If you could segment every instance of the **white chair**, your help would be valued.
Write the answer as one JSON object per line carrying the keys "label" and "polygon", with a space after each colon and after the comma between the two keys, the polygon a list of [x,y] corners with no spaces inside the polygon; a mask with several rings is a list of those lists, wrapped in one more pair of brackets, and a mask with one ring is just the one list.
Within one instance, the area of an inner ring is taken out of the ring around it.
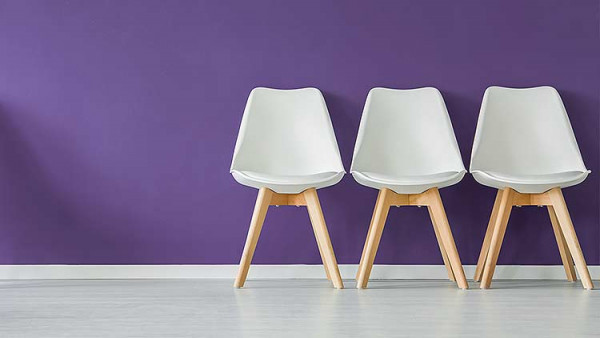
{"label": "white chair", "polygon": [[468,288],[460,260],[439,193],[438,189],[455,184],[461,180],[466,171],[463,164],[450,120],[442,96],[437,89],[429,87],[409,90],[400,90],[381,88],[374,88],[368,94],[361,120],[355,147],[351,172],[356,181],[365,186],[378,189],[379,193],[363,251],[357,275],[357,288],[366,288],[390,206],[427,206],[445,265],[450,279],[455,280],[462,289]]}
{"label": "white chair", "polygon": [[269,205],[302,205],[307,207],[327,276],[337,289],[343,286],[316,190],[339,183],[345,173],[333,129],[324,99],[319,90],[314,88],[307,88],[291,90],[281,90],[265,88],[255,88],[250,94],[243,116],[231,166],[231,172],[235,180],[241,184],[259,189],[259,191],[241,261],[239,271],[234,286],[239,288],[244,285],[252,258]]}
{"label": "white chair", "polygon": [[512,206],[530,205],[547,206],[562,260],[569,280],[576,281],[572,258],[574,259],[584,287],[592,290],[593,285],[563,197],[561,189],[582,182],[589,173],[584,164],[564,106],[558,93],[553,87],[542,87],[519,89],[496,87],[490,87],[485,92],[481,108],[472,151],[470,170],[475,179],[483,185],[498,189],[497,195],[480,254],[474,279],[481,282],[481,288],[489,288],[499,254]]}

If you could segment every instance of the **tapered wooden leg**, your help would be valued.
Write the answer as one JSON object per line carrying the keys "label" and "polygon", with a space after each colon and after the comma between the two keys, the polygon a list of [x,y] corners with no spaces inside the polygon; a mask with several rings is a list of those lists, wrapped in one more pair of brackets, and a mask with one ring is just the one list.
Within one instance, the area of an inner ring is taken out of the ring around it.
{"label": "tapered wooden leg", "polygon": [[485,262],[483,274],[480,287],[485,290],[490,287],[492,279],[501,247],[512,208],[514,192],[511,188],[504,188],[502,194],[494,226],[488,254]]}
{"label": "tapered wooden leg", "polygon": [[451,265],[448,259],[447,253],[445,248],[441,236],[440,238],[439,228],[437,224],[436,223],[435,218],[430,207],[428,209],[430,217],[433,227],[434,231],[442,257],[445,266],[447,270],[448,278],[452,281],[456,281]]}
{"label": "tapered wooden leg", "polygon": [[442,242],[448,256],[452,270],[459,288],[464,289],[468,289],[468,285],[455,243],[447,218],[439,192],[437,188],[433,188],[428,191],[429,208],[434,219],[434,223],[437,225]]}
{"label": "tapered wooden leg", "polygon": [[548,211],[560,254],[561,258],[565,271],[568,280],[572,282],[577,280],[577,278],[571,254],[566,242],[556,215],[553,206],[547,206]]}
{"label": "tapered wooden leg", "polygon": [[[331,276],[329,270],[328,264],[324,254],[321,242],[318,240],[316,240],[321,259],[323,263],[326,276],[328,280],[331,280]],[[311,223],[311,224],[315,224],[315,219],[314,221],[311,214],[309,211],[309,216]],[[313,227],[315,238],[318,238],[318,234],[314,226]]]}
{"label": "tapered wooden leg", "polygon": [[579,242],[570,217],[561,189],[555,188],[548,192],[551,201],[566,242],[575,262],[576,267],[581,279],[584,288],[590,290],[594,288]]}
{"label": "tapered wooden leg", "polygon": [[252,259],[260,234],[264,221],[273,193],[272,191],[266,188],[260,188],[252,217],[249,230],[243,252],[240,263],[238,274],[233,287],[239,288],[243,287],[245,282]]}
{"label": "tapered wooden leg", "polygon": [[486,232],[480,253],[474,277],[474,281],[480,281],[483,272],[483,268],[489,251],[490,244],[497,215],[500,202],[502,195],[502,190],[498,190],[491,214]]}
{"label": "tapered wooden leg", "polygon": [[[366,238],[368,239],[371,233],[373,226],[376,213],[375,211],[382,197],[382,191],[380,190],[376,201],[375,208],[374,212],[373,212],[368,231]],[[356,277],[357,281],[360,273],[360,268],[363,264],[365,254],[367,249],[367,245],[368,241],[366,239],[365,242],[362,253],[359,265],[359,267],[357,270]]]}
{"label": "tapered wooden leg", "polygon": [[357,281],[357,288],[366,288],[382,234],[390,207],[390,199],[393,192],[390,190],[385,188],[380,190],[380,197],[377,201],[374,212],[373,220],[371,229],[366,240],[365,251],[364,257],[359,269]]}
{"label": "tapered wooden leg", "polygon": [[305,198],[307,207],[315,234],[317,242],[319,243],[322,250],[322,255],[324,258],[324,264],[328,271],[335,288],[339,289],[343,289],[343,283],[339,271],[337,263],[330,239],[316,190],[313,188],[307,190],[303,193]]}

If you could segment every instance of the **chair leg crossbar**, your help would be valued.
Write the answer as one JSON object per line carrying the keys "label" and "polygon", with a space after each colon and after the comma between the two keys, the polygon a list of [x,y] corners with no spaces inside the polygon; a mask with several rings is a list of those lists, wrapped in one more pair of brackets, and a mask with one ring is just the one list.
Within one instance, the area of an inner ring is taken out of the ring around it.
{"label": "chair leg crossbar", "polygon": [[457,282],[458,286],[462,289],[467,289],[468,285],[464,273],[442,202],[439,192],[437,188],[433,188],[419,194],[398,194],[391,190],[385,188],[380,190],[375,207],[368,232],[356,278],[357,280],[357,288],[366,288],[368,283],[369,278],[390,207],[393,206],[427,206],[431,219],[443,260],[447,270],[449,279]]}
{"label": "chair leg crossbar", "polygon": [[308,210],[309,215],[327,278],[332,281],[335,288],[342,289],[343,284],[324,218],[316,189],[308,189],[298,194],[280,194],[266,188],[260,188],[251,221],[250,227],[244,248],[237,277],[234,284],[235,288],[242,288],[244,285],[266,214],[269,206],[276,205],[306,206]]}
{"label": "chair leg crossbar", "polygon": [[547,206],[548,212],[568,281],[577,281],[573,260],[578,271],[583,285],[585,289],[593,289],[594,287],[575,231],[560,187],[543,193],[535,194],[526,194],[520,193],[510,188],[506,188],[498,191],[476,268],[474,280],[481,281],[481,288],[486,289],[490,287],[492,279],[511,212],[512,206]]}

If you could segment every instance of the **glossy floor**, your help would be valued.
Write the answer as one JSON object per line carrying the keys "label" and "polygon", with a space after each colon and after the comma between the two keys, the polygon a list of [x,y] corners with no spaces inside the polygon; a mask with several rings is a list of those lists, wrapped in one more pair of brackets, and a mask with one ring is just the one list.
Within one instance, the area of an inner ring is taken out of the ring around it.
{"label": "glossy floor", "polygon": [[371,281],[367,290],[354,290],[354,281],[345,281],[347,289],[335,291],[326,280],[249,280],[244,289],[233,289],[232,280],[59,280],[37,281],[0,281],[0,337],[287,337],[342,337],[505,336],[571,337],[600,335],[600,290],[584,291],[580,284],[563,281],[494,281],[493,289],[482,291],[472,282],[469,291],[460,291],[450,281],[414,280]]}

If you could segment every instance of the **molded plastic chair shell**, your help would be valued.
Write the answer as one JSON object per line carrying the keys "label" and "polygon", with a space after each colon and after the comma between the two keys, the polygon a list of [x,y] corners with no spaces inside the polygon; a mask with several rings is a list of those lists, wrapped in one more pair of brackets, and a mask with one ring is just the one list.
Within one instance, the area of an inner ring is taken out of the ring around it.
{"label": "molded plastic chair shell", "polygon": [[256,188],[266,187],[278,193],[299,193],[310,188],[321,188],[333,185],[339,182],[345,173],[328,111],[322,93],[317,88],[307,88],[288,90],[282,90],[258,87],[251,91],[242,120],[230,171],[237,182],[244,185]]}
{"label": "molded plastic chair shell", "polygon": [[558,187],[562,188],[578,184],[584,180],[589,173],[584,164],[565,108],[558,92],[550,86],[519,89],[492,86],[485,90],[473,146],[470,170],[476,180],[483,185],[500,189],[509,187],[521,193],[540,193]]}
{"label": "molded plastic chair shell", "polygon": [[352,175],[359,184],[378,189],[387,188],[401,194],[417,194],[434,187],[441,188],[458,183],[466,173],[450,120],[441,94],[435,87],[422,88],[405,90],[378,88],[371,89],[367,97],[357,137],[351,170]]}

